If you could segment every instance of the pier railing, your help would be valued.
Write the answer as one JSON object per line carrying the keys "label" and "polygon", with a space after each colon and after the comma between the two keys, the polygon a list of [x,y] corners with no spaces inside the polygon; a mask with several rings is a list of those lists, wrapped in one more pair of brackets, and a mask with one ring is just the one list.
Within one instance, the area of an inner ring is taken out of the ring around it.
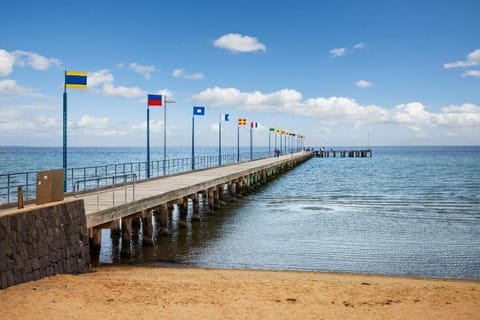
{"label": "pier railing", "polygon": [[[134,172],[129,174],[125,174],[112,176],[93,178],[79,180],[75,180],[73,192],[75,197],[79,197],[82,191],[95,191],[96,195],[96,204],[98,210],[100,206],[100,202],[105,203],[105,202],[112,206],[129,202],[135,200],[135,187],[137,180],[137,176]],[[106,194],[111,194],[110,197]]]}
{"label": "pier railing", "polygon": [[[140,180],[147,179],[147,162],[129,162],[116,164],[84,167],[72,168],[68,168],[66,173],[67,187],[67,192],[78,191],[75,186],[76,182],[80,181],[84,182],[83,186],[85,190],[96,189],[95,183],[96,179],[129,174],[135,174],[135,180]],[[31,171],[29,172],[23,172],[0,174],[0,204],[12,203],[17,201],[17,190],[20,185],[23,190],[24,201],[35,200],[36,192],[36,172]],[[273,153],[266,151],[252,153],[252,159],[249,151],[241,153],[237,162],[237,154],[226,154],[221,156],[221,161],[218,155],[203,156],[195,157],[195,170],[217,167],[221,163],[221,165],[225,165],[271,157]],[[192,167],[192,159],[187,157],[171,159],[150,161],[150,178],[170,175],[178,173],[191,171]],[[81,186],[77,184],[77,188]]]}

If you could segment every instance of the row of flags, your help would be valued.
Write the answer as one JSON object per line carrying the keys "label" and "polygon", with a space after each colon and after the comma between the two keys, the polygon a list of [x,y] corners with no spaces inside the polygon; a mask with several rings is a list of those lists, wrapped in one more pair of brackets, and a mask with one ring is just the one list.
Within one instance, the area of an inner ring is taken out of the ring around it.
{"label": "row of flags", "polygon": [[[87,72],[65,71],[65,88],[83,89],[87,88]],[[147,105],[150,107],[163,107],[163,96],[156,94],[147,94]],[[296,136],[300,138],[305,138],[305,136],[292,133],[287,130],[285,130],[274,128],[269,128],[269,131],[273,132],[277,134],[288,136]],[[193,116],[205,116],[205,106],[193,106]],[[238,126],[247,126],[247,118],[238,118]],[[258,128],[258,122],[250,122],[250,128]],[[229,121],[229,114],[224,114],[224,121],[227,122]]]}

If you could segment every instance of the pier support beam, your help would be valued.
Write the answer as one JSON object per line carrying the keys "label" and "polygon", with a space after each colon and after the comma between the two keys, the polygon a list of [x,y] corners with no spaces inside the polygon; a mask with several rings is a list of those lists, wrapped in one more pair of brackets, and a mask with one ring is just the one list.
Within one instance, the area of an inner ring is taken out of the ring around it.
{"label": "pier support beam", "polygon": [[208,214],[212,215],[213,214],[216,207],[215,203],[216,191],[216,187],[214,187],[209,189],[208,188],[207,194],[208,194],[207,198],[208,206]]}
{"label": "pier support beam", "polygon": [[236,202],[237,200],[237,183],[235,181],[231,181],[228,185],[228,190],[230,198],[230,201]]}
{"label": "pier support beam", "polygon": [[132,228],[132,218],[130,217],[126,217],[122,218],[122,242],[121,240],[122,246],[121,251],[120,253],[121,257],[130,257],[131,255],[131,250]]}
{"label": "pier support beam", "polygon": [[143,245],[148,246],[154,245],[153,244],[153,230],[152,215],[150,210],[145,210],[143,214],[142,221],[142,226],[143,236],[142,241]]}
{"label": "pier support beam", "polygon": [[179,199],[179,201],[177,203],[179,214],[178,226],[181,228],[187,228],[187,224],[188,206],[188,199],[186,196],[185,198]]}
{"label": "pier support beam", "polygon": [[199,194],[197,193],[198,194],[194,194],[191,199],[192,203],[192,216],[191,220],[194,221],[201,221],[200,213]]}
{"label": "pier support beam", "polygon": [[93,266],[97,266],[99,262],[99,258],[101,249],[101,229],[97,228],[90,228],[88,231],[89,240],[90,252],[91,262]]}
{"label": "pier support beam", "polygon": [[155,218],[157,233],[161,236],[165,236],[169,235],[169,231],[168,227],[169,217],[168,205],[164,204],[157,208],[155,212]]}

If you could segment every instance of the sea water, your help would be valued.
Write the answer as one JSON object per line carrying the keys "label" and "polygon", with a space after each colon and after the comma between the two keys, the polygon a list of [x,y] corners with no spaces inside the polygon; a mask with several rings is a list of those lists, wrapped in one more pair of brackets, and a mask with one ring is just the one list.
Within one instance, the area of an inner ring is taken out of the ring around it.
{"label": "sea water", "polygon": [[[146,263],[150,265],[161,265],[167,262],[184,265],[206,267],[325,271],[474,279],[480,279],[480,147],[374,147],[372,158],[312,158],[237,202],[230,202],[214,215],[203,216],[202,221],[190,223],[186,229],[179,229],[173,222],[170,237],[156,236],[153,246],[142,246],[140,235],[132,243],[132,257],[121,258],[118,241],[112,240],[108,230],[103,231],[101,263]],[[9,166],[10,171],[23,170],[21,164],[35,162],[42,165],[61,155],[61,148],[20,148],[14,155],[0,147],[1,173],[5,173],[5,158],[21,167]],[[106,162],[142,161],[141,148],[78,148],[75,152],[88,159],[89,165]],[[216,153],[215,148],[205,148],[203,154]],[[188,150],[179,148],[177,155],[188,154]],[[78,165],[87,165],[79,160]]]}

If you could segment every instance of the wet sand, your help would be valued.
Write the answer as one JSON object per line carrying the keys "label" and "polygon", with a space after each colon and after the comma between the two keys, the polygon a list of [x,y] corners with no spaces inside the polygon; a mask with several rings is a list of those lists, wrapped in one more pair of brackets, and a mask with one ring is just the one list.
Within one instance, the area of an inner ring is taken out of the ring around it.
{"label": "wet sand", "polygon": [[97,268],[96,272],[79,275],[59,275],[15,286],[0,291],[0,319],[9,319],[480,319],[480,281],[467,281],[420,279],[366,275],[335,274],[327,273],[236,270],[214,270],[198,269],[118,266]]}

